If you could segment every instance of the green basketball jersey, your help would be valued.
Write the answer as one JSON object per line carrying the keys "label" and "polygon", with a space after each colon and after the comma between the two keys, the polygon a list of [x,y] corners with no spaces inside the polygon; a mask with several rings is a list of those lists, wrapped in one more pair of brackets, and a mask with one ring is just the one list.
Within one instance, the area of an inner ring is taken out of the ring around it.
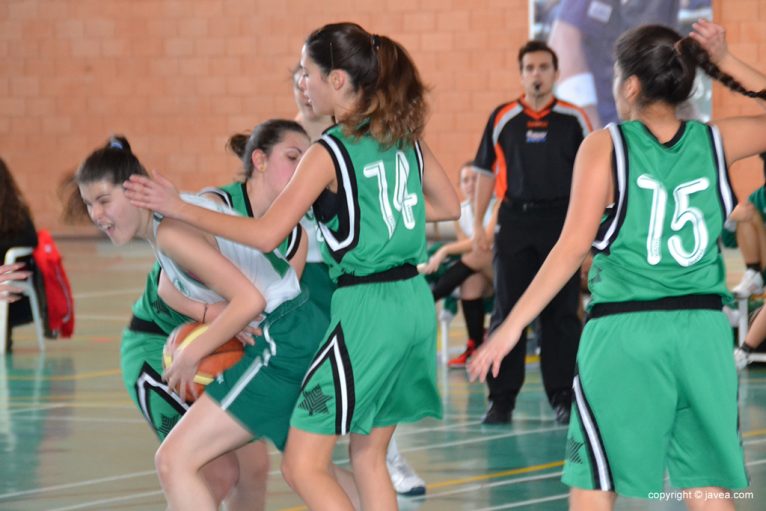
{"label": "green basketball jersey", "polygon": [[419,144],[385,149],[370,135],[357,138],[345,135],[340,126],[336,125],[326,131],[318,143],[326,148],[334,162],[338,186],[336,195],[325,190],[314,205],[314,212],[319,222],[325,242],[322,246],[323,257],[330,267],[330,275],[334,280],[344,273],[362,277],[408,263],[414,265],[425,260],[425,205],[422,188],[423,158]]}
{"label": "green basketball jersey", "polygon": [[721,233],[724,221],[736,203],[730,184],[719,133],[716,127],[693,121],[684,122],[673,139],[664,144],[660,143],[641,122],[632,121],[608,127],[612,138],[616,200],[603,222],[593,246],[597,250],[589,276],[589,286],[593,297],[592,304],[609,302],[642,301],[693,294],[716,294],[726,297],[725,268],[717,241]]}
{"label": "green basketball jersey", "polygon": [[169,307],[158,295],[158,286],[161,268],[158,262],[155,261],[150,272],[147,277],[145,290],[141,297],[136,301],[132,308],[133,315],[140,319],[152,322],[159,326],[163,331],[169,334],[173,329],[182,324],[191,321],[188,317],[177,312]]}

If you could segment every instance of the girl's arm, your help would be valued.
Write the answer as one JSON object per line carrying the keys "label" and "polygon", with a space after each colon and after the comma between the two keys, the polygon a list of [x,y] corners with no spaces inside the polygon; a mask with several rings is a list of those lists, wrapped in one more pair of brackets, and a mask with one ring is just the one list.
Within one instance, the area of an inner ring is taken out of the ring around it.
{"label": "girl's arm", "polygon": [[227,305],[220,315],[211,322],[206,332],[200,336],[198,340],[175,354],[173,364],[165,371],[165,377],[171,387],[179,389],[182,394],[194,376],[199,360],[239,333],[256,317],[265,309],[266,301],[257,288],[196,229],[171,219],[164,219],[157,232],[157,246],[177,264],[227,301]]}
{"label": "girl's arm", "polygon": [[611,200],[612,190],[611,159],[611,139],[607,130],[599,130],[589,135],[582,143],[575,161],[570,204],[560,237],[530,285],[501,325],[472,357],[469,364],[469,373],[472,380],[478,379],[485,380],[487,371],[491,369],[494,376],[498,374],[502,359],[517,343],[523,329],[532,322],[579,268],[589,251],[598,229],[604,210]]}
{"label": "girl's arm", "polygon": [[172,183],[157,173],[153,179],[142,176],[134,175],[124,183],[126,196],[136,206],[152,210],[194,226],[202,230],[255,248],[263,252],[269,252],[278,246],[295,226],[325,188],[335,187],[335,170],[330,156],[322,145],[315,144],[310,147],[301,160],[295,173],[285,188],[262,217],[258,218],[237,217],[216,212],[184,202],[180,198]]}
{"label": "girl's arm", "polygon": [[159,297],[172,309],[184,315],[197,322],[203,323],[207,320],[211,319],[208,315],[208,309],[211,305],[188,298],[177,290],[172,284],[164,272],[160,272],[160,276],[157,289]]}
{"label": "girl's arm", "polygon": [[[766,75],[742,61],[729,52],[725,37],[725,29],[721,26],[704,19],[693,24],[693,30],[689,36],[694,39],[708,52],[711,61],[715,64],[724,72],[734,77],[744,87],[749,90],[756,91],[766,89]],[[766,102],[762,100],[757,101],[762,107],[766,108]]]}
{"label": "girl's arm", "polygon": [[741,159],[759,154],[766,151],[766,114],[755,116],[735,117],[718,120],[713,122],[719,129],[723,143],[727,166]]}
{"label": "girl's arm", "polygon": [[425,267],[423,268],[422,273],[427,274],[434,273],[448,256],[470,252],[472,248],[472,240],[465,235],[458,222],[454,222],[454,228],[457,236],[457,240],[443,245],[430,257]]}
{"label": "girl's arm", "polygon": [[420,144],[423,155],[424,163],[423,191],[426,202],[426,220],[430,222],[434,221],[455,220],[460,216],[460,204],[455,190],[440,164],[426,143],[422,140]]}

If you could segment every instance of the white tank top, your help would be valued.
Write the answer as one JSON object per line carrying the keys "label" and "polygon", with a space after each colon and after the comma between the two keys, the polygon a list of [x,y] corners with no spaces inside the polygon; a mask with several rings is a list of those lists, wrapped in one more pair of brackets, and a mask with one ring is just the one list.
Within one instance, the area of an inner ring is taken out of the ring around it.
{"label": "white tank top", "polygon": [[324,240],[313,214],[313,207],[301,218],[300,223],[303,227],[308,238],[308,249],[306,261],[310,263],[324,262],[321,252],[320,247]]}
{"label": "white tank top", "polygon": [[[215,240],[222,255],[232,262],[255,286],[264,297],[266,301],[265,313],[270,313],[283,303],[298,296],[301,292],[297,276],[288,262],[278,250],[265,254],[251,247],[216,236]],[[153,244],[155,254],[163,270],[174,286],[185,296],[193,300],[205,303],[215,303],[225,299],[186,272]],[[227,206],[199,196],[182,193],[181,198],[186,202],[212,210],[239,217],[237,212]],[[152,220],[155,237],[162,217],[155,213]],[[250,324],[256,327],[259,321],[254,320]]]}
{"label": "white tank top", "polygon": [[[458,221],[460,227],[468,238],[473,237],[474,229],[474,215],[470,201],[467,200],[461,203],[461,214]],[[489,203],[483,221],[483,226],[486,228],[491,220],[495,204],[495,199],[493,196]]]}

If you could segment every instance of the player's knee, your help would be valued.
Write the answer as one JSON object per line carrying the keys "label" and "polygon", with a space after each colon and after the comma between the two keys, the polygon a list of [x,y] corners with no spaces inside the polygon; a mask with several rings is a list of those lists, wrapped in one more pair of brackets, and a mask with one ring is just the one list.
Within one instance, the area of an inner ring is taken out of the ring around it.
{"label": "player's knee", "polygon": [[175,461],[171,451],[166,442],[163,442],[157,450],[155,454],[154,461],[157,474],[164,487],[172,481],[172,476],[175,472]]}
{"label": "player's knee", "polygon": [[239,464],[234,454],[229,453],[218,458],[203,466],[200,471],[216,502],[222,502],[238,482],[240,478]]}

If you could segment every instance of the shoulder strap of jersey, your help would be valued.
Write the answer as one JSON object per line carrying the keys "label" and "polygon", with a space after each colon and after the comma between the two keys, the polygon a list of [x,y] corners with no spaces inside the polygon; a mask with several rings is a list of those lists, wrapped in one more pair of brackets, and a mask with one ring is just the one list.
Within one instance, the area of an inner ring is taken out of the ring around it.
{"label": "shoulder strap of jersey", "polygon": [[726,219],[730,215],[733,209],[737,204],[737,200],[733,191],[726,162],[724,154],[722,141],[718,127],[714,125],[708,125],[707,127],[710,138],[717,171],[718,180],[718,194]]}
{"label": "shoulder strap of jersey", "polygon": [[202,196],[205,194],[212,194],[218,196],[228,207],[233,208],[233,201],[231,195],[226,191],[221,188],[215,187],[205,187],[198,192],[197,195]]}
{"label": "shoulder strap of jersey", "polygon": [[612,167],[615,201],[601,225],[596,238],[593,243],[593,247],[598,251],[607,251],[609,247],[616,237],[624,220],[627,207],[629,170],[628,149],[624,136],[624,132],[618,124],[610,123],[607,128],[611,137],[613,149],[612,154]]}

